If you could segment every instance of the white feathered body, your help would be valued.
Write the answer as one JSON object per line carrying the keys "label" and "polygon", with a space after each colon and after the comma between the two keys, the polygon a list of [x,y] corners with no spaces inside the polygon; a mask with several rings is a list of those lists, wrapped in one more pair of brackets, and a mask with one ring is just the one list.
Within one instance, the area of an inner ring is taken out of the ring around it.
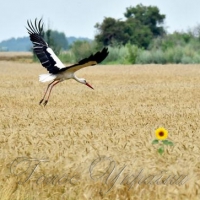
{"label": "white feathered body", "polygon": [[56,75],[50,74],[42,74],[40,75],[39,76],[39,80],[40,82],[44,82],[53,81],[56,77]]}
{"label": "white feathered body", "polygon": [[69,79],[74,78],[74,74],[70,72],[66,71],[66,73],[64,70],[64,72],[56,74],[43,74],[39,75],[39,81],[41,82],[45,82],[52,81],[56,79],[60,79],[58,80],[63,81]]}

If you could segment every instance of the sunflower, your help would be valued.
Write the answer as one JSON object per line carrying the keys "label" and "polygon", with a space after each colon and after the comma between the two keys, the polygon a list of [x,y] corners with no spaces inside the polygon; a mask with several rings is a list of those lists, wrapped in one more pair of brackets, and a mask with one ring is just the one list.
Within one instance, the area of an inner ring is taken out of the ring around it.
{"label": "sunflower", "polygon": [[168,136],[168,131],[165,129],[161,127],[161,128],[156,129],[155,132],[156,138],[159,140],[165,140]]}

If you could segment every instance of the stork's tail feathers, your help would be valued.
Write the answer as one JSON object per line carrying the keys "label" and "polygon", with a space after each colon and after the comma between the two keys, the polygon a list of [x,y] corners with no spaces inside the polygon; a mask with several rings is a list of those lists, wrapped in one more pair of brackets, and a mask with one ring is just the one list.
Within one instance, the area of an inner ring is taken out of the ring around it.
{"label": "stork's tail feathers", "polygon": [[42,82],[53,81],[56,77],[56,75],[50,74],[43,74],[39,75],[39,81]]}

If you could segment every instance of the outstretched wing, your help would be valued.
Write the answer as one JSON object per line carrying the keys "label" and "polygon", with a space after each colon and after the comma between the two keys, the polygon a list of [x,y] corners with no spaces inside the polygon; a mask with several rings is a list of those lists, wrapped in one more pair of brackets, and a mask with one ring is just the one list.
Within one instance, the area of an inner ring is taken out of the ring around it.
{"label": "outstretched wing", "polygon": [[33,25],[31,21],[27,21],[28,27],[27,29],[30,36],[30,40],[32,41],[33,45],[33,49],[35,53],[40,61],[43,67],[45,67],[49,72],[53,74],[57,74],[60,70],[61,69],[66,67],[64,65],[55,54],[53,51],[44,40],[42,34],[43,36],[43,24],[41,24],[42,19],[37,23],[37,19],[35,19],[35,24]]}
{"label": "outstretched wing", "polygon": [[66,67],[62,69],[59,70],[61,71],[66,71],[66,70],[71,72],[74,73],[76,71],[85,67],[92,66],[97,64],[103,61],[107,56],[109,54],[108,50],[109,49],[105,47],[102,51],[100,51],[93,55],[93,54],[91,55],[87,58],[83,59],[76,64],[72,65],[73,66]]}

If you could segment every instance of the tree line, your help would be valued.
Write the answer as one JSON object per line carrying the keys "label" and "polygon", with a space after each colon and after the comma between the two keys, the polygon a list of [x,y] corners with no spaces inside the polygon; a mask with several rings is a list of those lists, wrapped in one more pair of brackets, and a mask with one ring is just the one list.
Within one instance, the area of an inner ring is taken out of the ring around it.
{"label": "tree line", "polygon": [[186,32],[175,32],[171,34],[168,34],[164,26],[166,15],[160,13],[159,7],[153,6],[145,6],[141,4],[134,6],[127,7],[124,14],[125,20],[108,17],[104,18],[103,22],[94,24],[97,31],[95,38],[92,42],[86,41],[76,41],[70,46],[69,51],[64,53],[61,49],[66,49],[67,43],[64,41],[65,35],[56,31],[48,30],[46,32],[46,37],[47,41],[63,62],[75,62],[85,57],[98,50],[104,46],[108,46],[110,53],[104,63],[115,64],[154,63],[159,63],[163,64],[168,63],[200,63],[200,53],[197,51],[200,47],[200,25]]}

